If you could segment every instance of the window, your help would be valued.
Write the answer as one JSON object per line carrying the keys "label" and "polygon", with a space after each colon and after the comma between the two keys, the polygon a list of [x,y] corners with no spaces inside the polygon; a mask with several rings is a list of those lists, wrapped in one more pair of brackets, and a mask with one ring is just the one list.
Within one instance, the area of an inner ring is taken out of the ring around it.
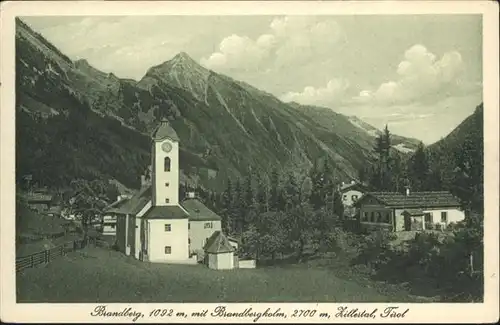
{"label": "window", "polygon": [[171,161],[169,157],[165,157],[164,162],[164,171],[169,172],[171,169]]}
{"label": "window", "polygon": [[171,254],[172,250],[171,251],[171,246],[165,246],[165,254]]}
{"label": "window", "polygon": [[446,223],[448,222],[447,213],[446,211],[442,211],[441,214],[441,222]]}
{"label": "window", "polygon": [[364,216],[363,220],[366,221],[368,221],[369,215],[369,213],[368,212],[364,212]]}
{"label": "window", "polygon": [[111,229],[115,229],[115,225],[110,225]]}
{"label": "window", "polygon": [[171,224],[165,224],[165,228],[164,226],[165,232],[170,232],[171,230]]}
{"label": "window", "polygon": [[382,216],[380,212],[376,212],[377,218],[376,220],[378,223],[382,222]]}
{"label": "window", "polygon": [[204,229],[209,229],[213,228],[213,223],[211,222],[206,222],[204,225]]}
{"label": "window", "polygon": [[166,198],[165,201],[165,203],[169,203],[170,202],[169,198]]}
{"label": "window", "polygon": [[358,195],[352,195],[351,200],[352,198],[353,203],[354,202],[358,199]]}
{"label": "window", "polygon": [[190,229],[190,223],[188,223],[188,229]]}
{"label": "window", "polygon": [[373,212],[371,212],[370,221],[373,222],[375,221],[375,213]]}
{"label": "window", "polygon": [[170,184],[167,182],[166,184],[165,182],[165,187],[169,187]]}
{"label": "window", "polygon": [[391,213],[387,212],[385,214],[385,221],[386,223],[390,223],[390,214]]}
{"label": "window", "polygon": [[432,222],[432,213],[425,213],[425,222]]}

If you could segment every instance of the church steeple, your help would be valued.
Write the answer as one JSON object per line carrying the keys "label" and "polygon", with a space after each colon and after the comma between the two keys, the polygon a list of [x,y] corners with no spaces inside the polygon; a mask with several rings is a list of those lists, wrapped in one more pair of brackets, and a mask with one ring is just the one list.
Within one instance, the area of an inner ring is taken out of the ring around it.
{"label": "church steeple", "polygon": [[153,195],[152,202],[153,206],[178,205],[179,189],[179,139],[174,129],[172,128],[167,119],[162,119],[159,125],[152,134],[152,164],[153,168],[152,183]]}

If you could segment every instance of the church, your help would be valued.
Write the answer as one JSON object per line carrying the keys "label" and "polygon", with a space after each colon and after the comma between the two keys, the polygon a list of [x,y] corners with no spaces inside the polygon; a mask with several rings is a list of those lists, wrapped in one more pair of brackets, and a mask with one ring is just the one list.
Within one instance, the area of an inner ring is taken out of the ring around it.
{"label": "church", "polygon": [[[216,233],[221,233],[221,218],[195,197],[194,193],[189,193],[184,201],[179,202],[179,139],[176,133],[167,120],[163,119],[152,135],[152,159],[149,175],[141,175],[141,189],[134,195],[112,210],[106,212],[117,215],[116,236],[116,245],[119,250],[142,261],[172,263],[195,264],[205,258],[205,248],[208,239]],[[231,240],[231,245],[236,249],[237,241]]]}

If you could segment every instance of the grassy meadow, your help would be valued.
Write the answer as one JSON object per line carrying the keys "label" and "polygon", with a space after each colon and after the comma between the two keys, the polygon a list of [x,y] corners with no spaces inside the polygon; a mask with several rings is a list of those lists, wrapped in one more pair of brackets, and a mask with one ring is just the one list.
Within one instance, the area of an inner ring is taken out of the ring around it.
{"label": "grassy meadow", "polygon": [[27,302],[78,303],[105,302],[109,303],[120,302],[265,302],[391,302],[416,301],[405,292],[399,291],[382,293],[379,289],[357,281],[336,277],[332,269],[317,267],[307,264],[221,271],[211,270],[201,265],[182,265],[154,264],[137,261],[118,252],[106,249],[90,247],[82,251],[73,252],[50,263],[17,274],[17,299],[19,303]]}

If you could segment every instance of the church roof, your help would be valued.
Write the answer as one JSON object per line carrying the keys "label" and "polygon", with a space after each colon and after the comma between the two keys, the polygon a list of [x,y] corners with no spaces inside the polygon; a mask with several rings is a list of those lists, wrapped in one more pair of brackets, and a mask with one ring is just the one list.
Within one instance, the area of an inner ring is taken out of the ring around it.
{"label": "church roof", "polygon": [[149,219],[186,219],[190,216],[179,206],[155,206],[150,208],[148,212],[144,216],[144,218]]}
{"label": "church roof", "polygon": [[124,199],[122,204],[115,208],[111,208],[105,212],[111,213],[126,214],[130,214],[135,215],[141,211],[151,199],[152,195],[151,186],[147,186],[142,188],[135,194],[129,199]]}
{"label": "church roof", "polygon": [[172,127],[168,121],[167,119],[162,119],[160,124],[154,131],[152,135],[153,140],[163,140],[167,138],[178,142],[180,140],[176,132]]}
{"label": "church roof", "polygon": [[182,202],[182,206],[186,209],[190,216],[189,219],[191,221],[216,221],[221,220],[221,217],[208,208],[203,203],[196,199],[187,199]]}
{"label": "church roof", "polygon": [[230,243],[227,237],[220,231],[215,231],[212,235],[207,241],[204,247],[205,252],[207,253],[211,253],[215,254],[220,253],[225,253],[234,252],[234,249]]}

